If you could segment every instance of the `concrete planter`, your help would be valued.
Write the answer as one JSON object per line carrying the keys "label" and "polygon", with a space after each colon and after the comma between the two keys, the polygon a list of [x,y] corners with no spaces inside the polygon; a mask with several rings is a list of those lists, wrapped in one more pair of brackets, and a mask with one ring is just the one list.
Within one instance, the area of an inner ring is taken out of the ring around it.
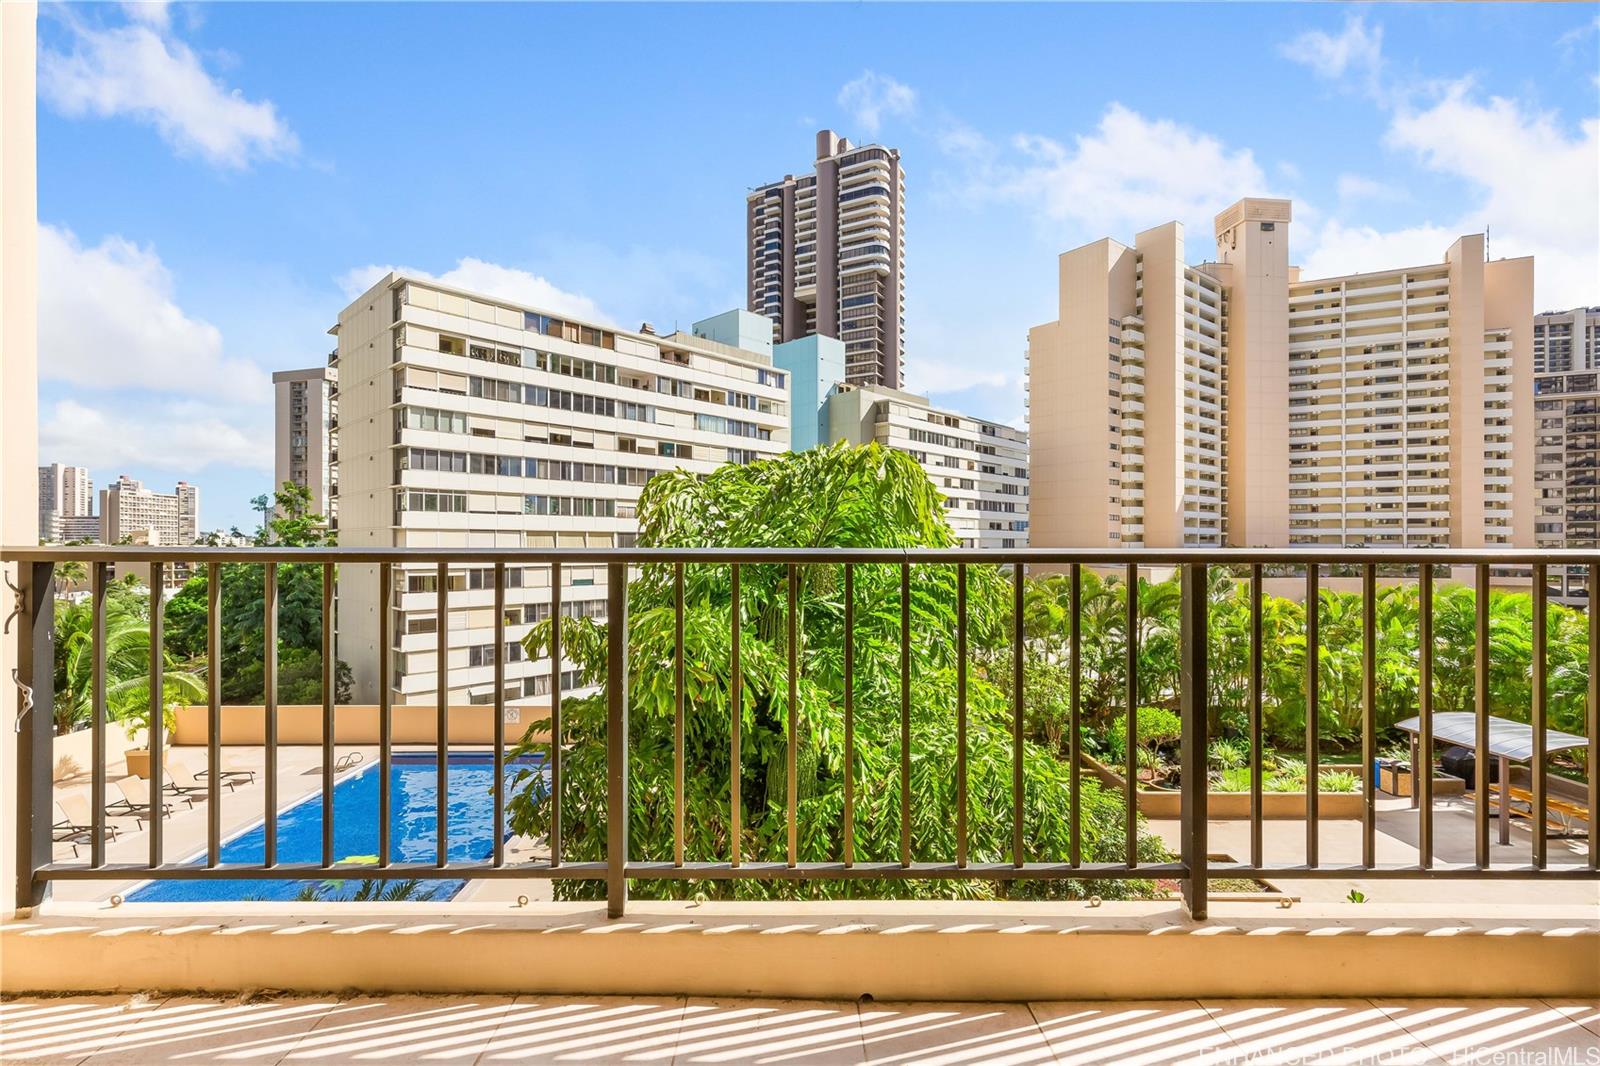
{"label": "concrete planter", "polygon": [[124,754],[127,775],[149,780],[150,776],[150,754],[148,749],[144,748],[128,749]]}

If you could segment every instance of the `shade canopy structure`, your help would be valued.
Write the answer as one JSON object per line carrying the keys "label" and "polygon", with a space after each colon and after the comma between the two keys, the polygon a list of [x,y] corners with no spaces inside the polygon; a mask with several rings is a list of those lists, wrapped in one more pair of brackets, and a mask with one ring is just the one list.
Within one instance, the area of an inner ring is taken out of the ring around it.
{"label": "shade canopy structure", "polygon": [[[1494,716],[1488,716],[1488,756],[1498,760],[1500,767],[1498,778],[1503,787],[1509,787],[1511,762],[1530,762],[1534,755],[1534,730],[1531,724]],[[1473,750],[1477,750],[1477,715],[1471,712],[1445,712],[1433,714],[1431,730],[1435,743],[1441,742]],[[1548,728],[1544,732],[1546,754],[1588,744],[1587,738]],[[1498,801],[1499,840],[1502,845],[1509,844],[1511,805],[1502,792]],[[1412,764],[1416,763],[1421,724],[1420,716],[1397,722],[1395,727],[1411,734]],[[1418,805],[1418,791],[1412,789],[1412,806]],[[1480,752],[1479,758],[1487,758]]]}
{"label": "shade canopy structure", "polygon": [[[1532,725],[1490,715],[1489,720],[1488,750],[1490,755],[1516,762],[1530,762],[1534,753],[1534,737]],[[1432,715],[1432,732],[1435,740],[1470,749],[1476,749],[1476,715],[1471,712],[1445,712]],[[1547,728],[1545,748],[1548,753],[1587,745],[1585,737]],[[1421,733],[1421,717],[1413,717],[1396,723],[1396,728],[1414,735]]]}

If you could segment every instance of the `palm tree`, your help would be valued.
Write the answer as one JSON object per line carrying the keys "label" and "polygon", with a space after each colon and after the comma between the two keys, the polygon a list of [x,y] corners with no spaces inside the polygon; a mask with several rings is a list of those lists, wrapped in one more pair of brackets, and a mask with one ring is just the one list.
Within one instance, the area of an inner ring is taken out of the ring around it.
{"label": "palm tree", "polygon": [[[147,599],[133,590],[119,586],[107,593],[105,609],[105,660],[107,717],[132,731],[148,723],[150,652]],[[92,716],[94,653],[92,605],[86,601],[73,604],[57,604],[56,622],[57,660],[55,676],[54,716],[57,733],[66,733],[87,723]],[[168,706],[205,699],[204,679],[191,672],[175,669],[171,655],[164,656],[164,694]]]}

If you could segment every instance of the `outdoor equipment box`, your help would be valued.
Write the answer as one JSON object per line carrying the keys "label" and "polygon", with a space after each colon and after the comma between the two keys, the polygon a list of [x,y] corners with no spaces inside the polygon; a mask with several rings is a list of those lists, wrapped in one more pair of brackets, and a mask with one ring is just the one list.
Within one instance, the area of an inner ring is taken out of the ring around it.
{"label": "outdoor equipment box", "polygon": [[1376,764],[1378,786],[1379,790],[1399,797],[1410,797],[1413,792],[1413,776],[1410,764],[1404,761],[1389,759],[1377,759]]}

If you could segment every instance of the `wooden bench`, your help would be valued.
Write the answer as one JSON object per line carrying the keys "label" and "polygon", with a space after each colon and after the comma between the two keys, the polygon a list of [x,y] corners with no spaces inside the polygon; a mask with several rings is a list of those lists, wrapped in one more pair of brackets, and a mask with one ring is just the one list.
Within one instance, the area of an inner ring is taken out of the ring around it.
{"label": "wooden bench", "polygon": [[[1544,818],[1546,830],[1564,835],[1587,835],[1575,831],[1574,822],[1581,822],[1588,826],[1591,822],[1590,811],[1583,806],[1546,794]],[[1505,789],[1510,816],[1531,821],[1535,821],[1534,798],[1530,790],[1508,785]],[[1492,782],[1488,787],[1489,796],[1501,797],[1502,786]]]}

